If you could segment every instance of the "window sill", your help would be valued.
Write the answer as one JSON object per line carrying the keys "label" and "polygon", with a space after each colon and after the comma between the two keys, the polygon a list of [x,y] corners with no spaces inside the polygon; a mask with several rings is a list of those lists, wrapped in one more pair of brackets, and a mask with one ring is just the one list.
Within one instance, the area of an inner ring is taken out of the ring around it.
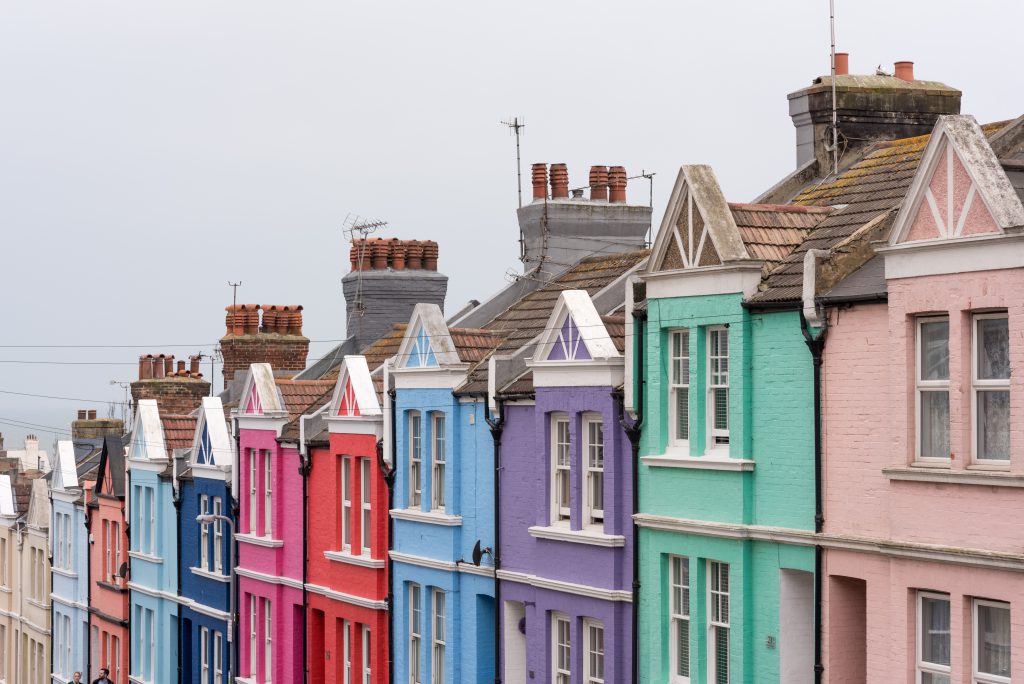
{"label": "window sill", "polygon": [[446,526],[458,526],[462,524],[462,517],[436,512],[427,512],[417,509],[392,509],[389,514],[395,519],[411,521]]}
{"label": "window sill", "polygon": [[235,682],[238,684],[256,684],[255,678],[247,677],[235,677]]}
{"label": "window sill", "polygon": [[[13,592],[12,588],[8,586],[0,586],[0,593],[12,594]],[[3,684],[1,680],[0,684]]]}
{"label": "window sill", "polygon": [[160,564],[164,563],[163,558],[153,555],[137,551],[129,551],[129,558],[146,561],[153,563]]}
{"label": "window sill", "polygon": [[117,585],[101,580],[97,580],[97,586],[101,587],[108,590],[121,594],[128,593],[129,589],[125,586],[121,586]]}
{"label": "window sill", "polygon": [[50,569],[54,574],[62,576],[67,578],[74,579],[78,579],[78,573],[76,572],[58,567],[55,566]]}
{"label": "window sill", "polygon": [[232,580],[230,576],[208,570],[204,568],[196,567],[191,567],[190,570],[195,575],[218,582],[228,583]]}
{"label": "window sill", "polygon": [[923,467],[916,465],[906,467],[883,468],[882,472],[891,481],[909,481],[987,486],[1018,487],[1024,487],[1024,476],[1011,474],[1004,468],[994,470],[989,467],[980,469],[973,465],[962,471],[952,471],[947,468]]}
{"label": "window sill", "polygon": [[571,530],[565,527],[557,526],[533,526],[528,529],[529,534],[535,538],[606,547],[625,547],[625,537],[621,535],[610,535],[594,530],[583,529],[579,530]]}
{"label": "window sill", "polygon": [[45,610],[49,609],[49,604],[43,602],[37,599],[31,598],[25,598],[26,602],[33,606],[40,609]]}
{"label": "window sill", "polygon": [[247,534],[236,534],[235,539],[240,542],[253,545],[260,546],[266,548],[280,548],[284,546],[284,541],[265,536],[258,536]]}
{"label": "window sill", "polygon": [[370,568],[379,569],[385,567],[385,561],[381,559],[375,559],[366,554],[362,555],[355,555],[345,551],[324,551],[324,555],[328,560]]}
{"label": "window sill", "polygon": [[699,457],[674,456],[646,456],[641,458],[641,462],[652,467],[737,471],[754,471],[755,461],[747,459],[734,459],[715,455]]}

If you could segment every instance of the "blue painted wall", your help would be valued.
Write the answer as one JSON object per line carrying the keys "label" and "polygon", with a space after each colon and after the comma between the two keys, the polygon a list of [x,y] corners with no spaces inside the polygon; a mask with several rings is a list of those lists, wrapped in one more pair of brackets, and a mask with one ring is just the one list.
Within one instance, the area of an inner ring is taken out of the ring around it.
{"label": "blue painted wall", "polygon": [[[51,530],[55,529],[55,522],[58,514],[70,514],[71,522],[72,548],[71,571],[54,567],[51,574],[52,588],[51,638],[55,640],[58,629],[63,629],[63,617],[69,617],[71,628],[71,652],[67,675],[77,670],[87,674],[88,668],[88,612],[82,607],[88,603],[88,534],[84,521],[84,506],[61,500],[59,493],[52,499],[51,512]],[[53,670],[57,671],[58,656],[55,652]]]}

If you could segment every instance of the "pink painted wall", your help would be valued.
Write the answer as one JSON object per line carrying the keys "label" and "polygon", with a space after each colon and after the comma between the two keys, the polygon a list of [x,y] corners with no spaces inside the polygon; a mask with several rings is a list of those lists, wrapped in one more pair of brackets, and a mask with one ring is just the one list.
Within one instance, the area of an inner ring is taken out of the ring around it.
{"label": "pink painted wall", "polygon": [[[264,599],[270,599],[272,614],[272,682],[301,682],[304,663],[302,651],[303,617],[303,598],[301,589],[263,582],[243,577],[239,577],[239,659],[238,670],[241,675],[259,684],[265,684],[264,640],[265,634]],[[256,596],[256,668],[254,673],[252,668],[250,640],[251,619],[250,596]]]}
{"label": "pink painted wall", "polygon": [[[889,280],[889,304],[866,304],[832,313],[824,360],[823,409],[825,480],[825,533],[835,537],[883,543],[877,549],[900,543],[918,543],[996,553],[1021,554],[1022,548],[1021,521],[1024,517],[1024,491],[1019,487],[891,480],[882,470],[911,466],[915,449],[915,315],[946,312],[950,325],[950,447],[954,456],[944,472],[956,474],[978,469],[971,462],[971,314],[988,309],[1008,310],[1010,336],[1011,386],[1011,458],[1004,475],[1024,476],[1024,319],[1024,269]],[[1020,572],[902,557],[897,554],[830,549],[826,554],[825,611],[826,680],[832,684],[851,680],[841,675],[851,667],[842,631],[857,623],[844,594],[830,606],[830,587],[849,588],[829,581],[834,576],[865,581],[867,628],[867,682],[912,682],[915,662],[915,592],[919,589],[950,593],[952,613],[953,681],[970,681],[970,604],[972,596],[1011,603],[1013,671],[1024,673],[1024,577]]]}

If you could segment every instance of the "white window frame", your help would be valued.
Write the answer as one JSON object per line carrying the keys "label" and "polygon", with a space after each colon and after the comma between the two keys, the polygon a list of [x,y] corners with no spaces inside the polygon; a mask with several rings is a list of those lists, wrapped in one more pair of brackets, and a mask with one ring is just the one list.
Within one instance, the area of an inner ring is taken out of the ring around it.
{"label": "white window frame", "polygon": [[350,551],[352,547],[352,529],[353,525],[352,518],[352,457],[348,455],[342,455],[341,460],[340,484],[341,488],[341,542],[343,550]]}
{"label": "white window frame", "polygon": [[213,631],[213,661],[214,677],[213,684],[224,684],[223,659],[223,634],[219,631]]}
{"label": "white window frame", "polygon": [[[729,326],[709,326],[706,330],[706,383],[707,387],[706,396],[707,452],[720,451],[728,453],[730,446],[730,429],[731,421],[730,410],[731,396],[730,381],[731,375]],[[715,428],[715,410],[716,406],[715,397],[718,390],[724,390],[726,394],[726,429]],[[724,335],[725,343],[725,355],[713,354],[712,338],[716,335]],[[712,370],[713,359],[725,359],[726,369],[724,373],[718,373],[719,381],[714,381],[715,375]],[[724,384],[720,379],[724,375]]]}
{"label": "white window frame", "polygon": [[[1005,602],[981,599],[972,599],[972,646],[971,651],[973,684],[1011,684],[1011,679],[1003,676],[978,672],[978,649],[982,643],[978,633],[979,616],[978,611],[979,606],[986,606],[999,608],[1011,611],[1011,604]],[[1012,635],[1012,612],[1011,614],[1011,637]],[[1012,661],[1012,650],[1011,652],[1011,663]]]}
{"label": "white window frame", "polygon": [[431,481],[431,509],[437,511],[444,511],[446,505],[445,488],[446,460],[446,418],[444,412],[433,412],[431,416],[431,456],[432,460]]}
{"label": "white window frame", "polygon": [[[669,556],[669,636],[670,683],[675,684],[690,684],[691,680],[692,654],[690,650],[691,627],[690,592],[690,577],[689,558],[685,556]],[[680,663],[678,648],[680,632],[685,624],[686,629],[687,647],[686,663]],[[680,674],[679,669],[684,669],[686,674]]]}
{"label": "white window frame", "polygon": [[[708,608],[707,612],[708,630],[708,682],[717,682],[719,673],[717,669],[717,638],[720,632],[724,631],[727,654],[726,658],[727,668],[731,666],[731,650],[730,637],[731,607],[729,590],[731,586],[729,575],[730,568],[728,563],[713,560],[709,560],[707,565],[708,575],[707,587],[708,593]],[[726,619],[714,619],[714,613],[716,602],[722,601],[724,596]],[[721,568],[725,568],[726,584],[726,591],[720,591]],[[725,681],[730,681],[731,672],[726,671]],[[716,578],[719,583],[719,589],[714,589]]]}
{"label": "white window frame", "polygon": [[[583,665],[584,675],[583,680],[584,684],[605,684],[604,668],[606,651],[605,640],[605,632],[603,623],[595,619],[588,618],[583,621]],[[591,662],[594,657],[600,658],[601,664],[601,675],[595,673]],[[599,630],[601,637],[599,650],[595,646],[593,635],[594,630]]]}
{"label": "white window frame", "polygon": [[147,486],[146,491],[148,506],[148,537],[149,545],[148,550],[151,555],[156,555],[157,543],[156,508],[157,504],[156,500],[155,489]]}
{"label": "white window frame", "polygon": [[249,503],[249,513],[248,517],[249,527],[249,533],[254,536],[259,536],[258,519],[259,519],[258,498],[258,486],[259,466],[257,456],[259,452],[255,449],[249,449],[250,472]]}
{"label": "white window frame", "polygon": [[[209,524],[204,522],[200,524],[200,567],[205,570],[209,570],[209,545],[210,539],[209,528]],[[199,504],[200,510],[200,514],[206,516],[209,512],[209,498],[206,494],[201,494]]]}
{"label": "white window frame", "polygon": [[351,645],[351,622],[343,619],[342,624],[343,650],[342,656],[343,678],[342,684],[352,684],[351,675],[352,650]]}
{"label": "white window frame", "polygon": [[408,586],[409,606],[409,629],[408,633],[409,655],[409,684],[422,684],[422,608],[421,604],[422,598],[422,591],[420,585],[410,582]]}
{"label": "white window frame", "polygon": [[113,545],[114,549],[113,566],[111,571],[113,582],[123,584],[125,580],[117,574],[119,569],[118,565],[121,560],[122,554],[120,524],[116,521],[112,521],[111,526],[113,537]]}
{"label": "white window frame", "polygon": [[372,659],[371,636],[371,630],[369,626],[364,625],[362,628],[362,656],[363,678],[363,684],[372,684]]}
{"label": "white window frame", "polygon": [[270,599],[263,598],[264,612],[264,684],[270,684],[272,681],[273,640],[272,631],[272,603]]}
{"label": "white window frame", "polygon": [[[922,394],[926,392],[946,393],[947,401],[951,401],[949,376],[944,380],[922,380],[923,367],[922,326],[926,324],[946,322],[949,331],[949,317],[942,315],[922,315],[915,318],[915,366],[914,370],[915,392],[915,459],[920,461],[942,463],[950,462],[950,457],[925,457],[922,452],[922,444],[923,436],[921,414],[923,406]],[[952,359],[952,349],[948,347],[950,341],[947,333],[947,353]]]}
{"label": "white window frame", "polygon": [[422,504],[422,414],[418,411],[410,411],[408,415],[409,477],[408,508],[420,508]]}
{"label": "white window frame", "polygon": [[110,647],[110,654],[108,661],[113,670],[114,677],[113,681],[117,682],[122,681],[120,666],[120,638],[111,634],[109,643]]}
{"label": "white window frame", "polygon": [[446,642],[445,636],[447,608],[446,596],[443,590],[434,587],[431,591],[431,639],[432,643],[431,656],[431,684],[445,684],[445,664]]}
{"label": "white window frame", "polygon": [[268,538],[273,538],[273,485],[272,480],[273,476],[272,457],[270,450],[263,450],[264,468],[263,467],[264,484],[264,508],[263,512],[264,524],[264,536]]}
{"label": "white window frame", "polygon": [[[223,521],[217,518],[213,524],[213,571],[219,573],[223,573]],[[222,502],[222,498],[216,496],[212,498],[212,512],[214,516],[218,516],[223,515]]]}
{"label": "white window frame", "polygon": [[65,569],[72,570],[75,568],[73,547],[71,531],[71,514],[64,514],[64,518],[65,560]]}
{"label": "white window frame", "polygon": [[[572,460],[572,448],[570,416],[563,412],[553,412],[550,418],[550,448],[549,452],[550,472],[550,525],[569,526],[571,518]],[[563,478],[567,500],[561,501]],[[560,426],[564,426],[564,442],[560,433]]]}
{"label": "white window frame", "polygon": [[258,672],[258,639],[257,628],[258,624],[257,607],[257,598],[254,593],[249,595],[250,622],[249,676],[255,679]]}
{"label": "white window frame", "polygon": [[[916,620],[917,624],[916,635],[916,682],[920,684],[924,674],[930,674],[951,677],[951,666],[923,661],[923,648],[925,636],[925,626],[923,620],[923,608],[925,599],[944,601],[951,608],[950,595],[935,592],[917,591]],[[950,622],[952,626],[952,612],[950,612]],[[950,640],[950,652],[952,655],[952,644]],[[951,633],[946,637],[951,640]]]}
{"label": "white window frame", "polygon": [[[984,464],[997,464],[1009,466],[1010,459],[988,458],[981,457],[979,443],[981,432],[979,428],[979,402],[983,393],[988,392],[1011,392],[1010,378],[1002,379],[980,379],[978,362],[979,342],[978,330],[980,320],[1006,320],[1009,328],[1008,312],[995,312],[974,314],[971,318],[971,424],[972,460],[977,463]],[[1009,433],[1012,438],[1012,426]]]}
{"label": "white window frame", "polygon": [[[565,613],[551,612],[552,684],[572,684],[572,638],[571,619]],[[565,626],[565,641],[561,639],[560,627]]]}
{"label": "white window frame", "polygon": [[360,458],[359,462],[360,468],[360,504],[361,510],[360,533],[360,541],[363,554],[369,556],[372,552],[373,530],[372,503],[372,464],[369,458]]}
{"label": "white window frame", "polygon": [[200,627],[200,653],[201,675],[201,682],[205,684],[209,681],[210,673],[209,631],[207,627]]}
{"label": "white window frame", "polygon": [[[584,477],[583,518],[586,525],[593,528],[603,529],[605,517],[604,507],[606,499],[604,495],[604,485],[605,443],[602,417],[599,413],[587,412],[582,415],[582,424],[583,446],[582,453]],[[596,482],[599,486],[601,495],[600,508],[595,505],[594,488]],[[600,466],[594,465],[596,454],[600,454]],[[600,439],[598,443],[592,430],[596,427]]]}
{"label": "white window frame", "polygon": [[[683,328],[669,331],[669,391],[668,402],[669,424],[669,446],[684,448],[688,453],[690,432],[692,428],[689,411],[690,377],[690,329]],[[686,437],[680,437],[678,429],[679,425],[679,419],[678,406],[680,393],[685,393],[686,399]],[[678,342],[680,354],[674,353]]]}

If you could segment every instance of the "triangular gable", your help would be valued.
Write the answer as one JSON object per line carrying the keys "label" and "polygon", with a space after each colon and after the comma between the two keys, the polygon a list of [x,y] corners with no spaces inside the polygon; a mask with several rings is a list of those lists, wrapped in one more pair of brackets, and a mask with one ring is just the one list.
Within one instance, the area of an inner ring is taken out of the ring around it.
{"label": "triangular gable", "polygon": [[124,446],[120,438],[107,435],[104,439],[103,449],[100,456],[97,479],[94,488],[95,492],[118,497],[124,497],[124,481],[125,477],[124,466]]}
{"label": "triangular gable", "polygon": [[77,475],[77,467],[74,450],[72,441],[60,440],[57,446],[57,462],[54,467],[51,484],[55,491],[64,491],[70,488],[75,488],[79,486]]}
{"label": "triangular gable", "polygon": [[41,479],[36,479],[32,481],[27,518],[28,523],[33,526],[39,528],[45,528],[49,527],[50,510],[50,503],[49,492],[45,480]]}
{"label": "triangular gable", "polygon": [[350,417],[367,416],[378,416],[382,414],[367,362],[364,356],[356,355],[344,356],[329,412],[330,416]]}
{"label": "triangular gable", "polygon": [[16,515],[13,490],[11,479],[9,475],[0,475],[0,516],[12,517]]}
{"label": "triangular gable", "polygon": [[420,303],[416,305],[397,355],[399,368],[429,368],[460,363],[460,359],[440,307],[435,304]]}
{"label": "triangular gable", "polygon": [[280,414],[286,411],[276,385],[271,365],[267,363],[253,363],[247,376],[242,395],[243,398],[240,415],[253,416]]}
{"label": "triangular gable", "polygon": [[130,460],[167,460],[167,451],[163,428],[161,423],[157,401],[152,399],[143,399],[138,402],[130,447],[128,452]]}
{"label": "triangular gable", "polygon": [[583,290],[569,290],[561,292],[539,342],[535,356],[536,361],[588,361],[594,359],[618,358],[620,355],[588,293]]}
{"label": "triangular gable", "polygon": [[684,165],[680,169],[661,224],[646,271],[650,273],[721,265],[727,262],[750,259],[730,208],[710,166],[702,165]]}
{"label": "triangular gable", "polygon": [[219,397],[204,397],[202,402],[191,452],[191,465],[224,467],[232,465],[234,460],[234,450],[233,445],[224,416],[223,404]]}
{"label": "triangular gable", "polygon": [[894,224],[889,244],[955,239],[967,236],[1002,233],[1007,229],[1024,225],[1024,206],[978,124],[971,116],[952,115],[939,117],[922,157],[916,174]]}

